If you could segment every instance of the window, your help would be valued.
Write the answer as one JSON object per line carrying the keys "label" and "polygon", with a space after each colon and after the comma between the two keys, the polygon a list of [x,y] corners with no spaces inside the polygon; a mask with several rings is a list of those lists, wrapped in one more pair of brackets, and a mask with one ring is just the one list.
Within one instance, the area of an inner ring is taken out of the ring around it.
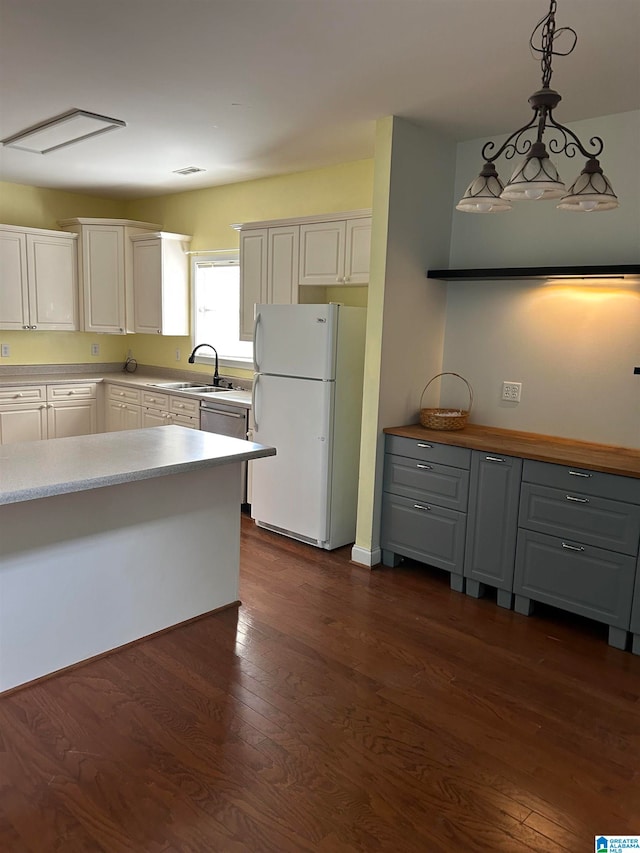
{"label": "window", "polygon": [[[237,250],[207,255],[193,255],[192,267],[193,297],[194,301],[193,314],[193,345],[208,343],[216,348],[221,364],[227,366],[248,368],[252,366],[253,352],[253,343],[239,340],[240,283],[239,278],[239,256]],[[197,356],[198,360],[213,363],[213,353],[202,349]]]}

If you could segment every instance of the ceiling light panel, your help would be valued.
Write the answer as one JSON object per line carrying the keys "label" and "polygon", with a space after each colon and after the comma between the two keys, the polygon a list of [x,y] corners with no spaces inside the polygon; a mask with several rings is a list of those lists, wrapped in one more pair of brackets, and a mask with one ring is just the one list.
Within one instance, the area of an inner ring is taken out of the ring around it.
{"label": "ceiling light panel", "polygon": [[61,148],[118,128],[127,126],[124,121],[85,111],[74,109],[62,115],[28,128],[1,141],[3,145],[35,153],[45,154]]}

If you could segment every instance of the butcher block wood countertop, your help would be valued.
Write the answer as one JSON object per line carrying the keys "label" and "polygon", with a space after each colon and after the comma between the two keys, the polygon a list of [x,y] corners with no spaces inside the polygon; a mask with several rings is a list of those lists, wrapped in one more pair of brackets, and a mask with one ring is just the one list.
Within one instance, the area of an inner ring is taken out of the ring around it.
{"label": "butcher block wood countertop", "polygon": [[469,424],[463,430],[447,431],[426,429],[419,424],[384,428],[385,433],[426,442],[445,444],[558,464],[568,464],[572,466],[631,477],[640,478],[640,450],[525,432],[516,431],[481,425]]}

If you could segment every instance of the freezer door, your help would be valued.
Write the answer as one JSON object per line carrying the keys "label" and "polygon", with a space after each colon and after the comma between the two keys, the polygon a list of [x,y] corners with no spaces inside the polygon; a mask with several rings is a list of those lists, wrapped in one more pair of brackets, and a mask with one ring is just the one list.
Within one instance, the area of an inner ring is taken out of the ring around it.
{"label": "freezer door", "polygon": [[256,373],[329,380],[335,379],[336,340],[339,305],[322,304],[318,305],[256,305],[254,336],[254,365]]}
{"label": "freezer door", "polygon": [[259,443],[276,447],[276,457],[259,460],[252,468],[252,517],[258,521],[318,543],[327,541],[329,532],[330,455],[332,436],[332,419],[334,383],[285,377],[258,375],[255,380],[254,395],[254,440]]}

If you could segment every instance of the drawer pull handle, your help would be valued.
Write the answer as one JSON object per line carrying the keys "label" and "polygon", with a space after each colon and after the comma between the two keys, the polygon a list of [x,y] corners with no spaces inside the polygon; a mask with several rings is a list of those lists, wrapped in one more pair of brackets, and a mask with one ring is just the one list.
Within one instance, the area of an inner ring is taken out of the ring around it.
{"label": "drawer pull handle", "polygon": [[593,474],[580,472],[569,470],[569,475],[586,478],[591,478]]}
{"label": "drawer pull handle", "polygon": [[577,546],[571,545],[565,542],[562,542],[562,548],[578,552],[584,552],[584,549],[585,550],[583,546]]}
{"label": "drawer pull handle", "polygon": [[419,463],[416,463],[416,468],[421,469],[432,470],[433,466]]}
{"label": "drawer pull handle", "polygon": [[414,508],[419,510],[426,511],[430,511],[431,507],[429,506],[414,504]]}
{"label": "drawer pull handle", "polygon": [[425,443],[420,443],[420,441],[417,445],[417,447],[421,448],[432,449],[432,445]]}
{"label": "drawer pull handle", "polygon": [[569,495],[566,495],[566,500],[574,502],[576,502],[584,504],[588,504],[590,502],[589,499],[585,498],[581,498]]}
{"label": "drawer pull handle", "polygon": [[504,463],[504,459],[499,457],[491,456],[487,456],[485,457],[486,461],[493,462]]}

